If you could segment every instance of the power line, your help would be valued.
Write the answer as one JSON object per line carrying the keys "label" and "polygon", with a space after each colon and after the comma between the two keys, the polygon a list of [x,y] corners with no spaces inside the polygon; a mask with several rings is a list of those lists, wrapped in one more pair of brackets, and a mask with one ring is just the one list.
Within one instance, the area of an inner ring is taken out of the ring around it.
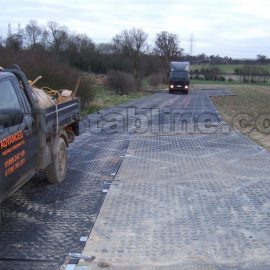
{"label": "power line", "polygon": [[8,26],[8,36],[11,36],[12,33],[11,28],[11,23],[9,23]]}
{"label": "power line", "polygon": [[20,33],[21,31],[21,24],[19,22],[17,25],[17,32]]}
{"label": "power line", "polygon": [[193,51],[194,47],[193,48],[194,44],[194,37],[192,32],[190,39],[190,55],[192,56],[193,55]]}

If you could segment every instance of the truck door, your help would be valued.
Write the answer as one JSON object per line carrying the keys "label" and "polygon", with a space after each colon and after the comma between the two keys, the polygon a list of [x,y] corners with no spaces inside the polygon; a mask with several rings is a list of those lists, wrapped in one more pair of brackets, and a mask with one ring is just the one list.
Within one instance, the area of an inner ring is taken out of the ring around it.
{"label": "truck door", "polygon": [[33,120],[28,102],[18,82],[14,76],[10,76],[10,77],[0,80],[0,202],[24,183],[33,175],[36,166],[37,146],[37,135],[33,128]]}

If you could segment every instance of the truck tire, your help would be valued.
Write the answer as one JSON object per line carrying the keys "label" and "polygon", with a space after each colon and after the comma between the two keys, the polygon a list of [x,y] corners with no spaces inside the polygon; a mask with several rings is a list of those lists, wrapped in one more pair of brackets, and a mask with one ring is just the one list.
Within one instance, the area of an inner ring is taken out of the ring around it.
{"label": "truck tire", "polygon": [[64,139],[60,137],[60,138],[56,141],[54,149],[55,153],[55,157],[51,164],[47,167],[46,172],[47,177],[49,182],[52,183],[60,183],[65,179],[67,168],[67,152],[66,145]]}

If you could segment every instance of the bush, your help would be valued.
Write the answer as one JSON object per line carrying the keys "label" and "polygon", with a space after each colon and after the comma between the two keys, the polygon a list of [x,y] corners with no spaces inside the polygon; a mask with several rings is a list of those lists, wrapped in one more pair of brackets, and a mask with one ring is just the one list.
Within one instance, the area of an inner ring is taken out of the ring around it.
{"label": "bush", "polygon": [[[53,89],[67,89],[74,90],[77,82],[82,73],[75,69],[71,67],[68,63],[58,60],[47,52],[41,50],[21,51],[17,51],[10,49],[2,48],[0,51],[0,65],[6,68],[12,67],[13,64],[18,64],[21,69],[26,75],[29,80],[34,80],[37,76],[41,75],[42,79],[38,81],[37,86],[40,87],[47,86]],[[79,86],[77,94],[81,99],[82,109],[85,108],[94,97],[93,81],[90,79],[82,79]]]}
{"label": "bush", "polygon": [[18,64],[23,72],[25,73],[28,79],[33,80],[41,74],[42,78],[36,85],[40,87],[45,86],[56,89],[69,89],[73,90],[75,88],[76,82],[80,75],[79,71],[73,68],[67,63],[58,60],[45,51],[40,50],[28,51],[29,50],[21,51],[17,51],[9,49],[0,49],[0,65],[6,68],[10,67],[14,64]]}
{"label": "bush", "polygon": [[163,76],[164,78],[163,74],[159,73],[154,73],[156,74],[153,74],[148,77],[148,81],[150,85],[155,87],[163,83]]}
{"label": "bush", "polygon": [[233,82],[233,80],[234,79],[230,78],[229,77],[228,82]]}
{"label": "bush", "polygon": [[225,81],[227,79],[223,76],[219,76],[218,79],[220,81]]}
{"label": "bush", "polygon": [[118,94],[122,95],[127,94],[130,92],[135,91],[136,87],[136,82],[133,76],[130,74],[124,72],[111,70],[111,71],[108,72],[107,83],[108,88],[115,91]]}
{"label": "bush", "polygon": [[87,107],[89,107],[91,101],[94,99],[95,95],[95,87],[93,81],[90,79],[82,79],[80,82],[79,88],[78,89],[77,96],[80,97],[81,101],[81,105],[82,109],[85,109]]}

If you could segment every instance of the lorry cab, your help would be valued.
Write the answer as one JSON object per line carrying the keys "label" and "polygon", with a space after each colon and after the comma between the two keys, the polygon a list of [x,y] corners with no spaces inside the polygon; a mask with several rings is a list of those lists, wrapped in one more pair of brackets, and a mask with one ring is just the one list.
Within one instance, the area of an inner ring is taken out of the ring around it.
{"label": "lorry cab", "polygon": [[182,92],[188,95],[190,83],[189,80],[189,75],[190,63],[188,62],[171,62],[170,64],[169,77],[169,93],[172,93],[178,91],[178,92]]}
{"label": "lorry cab", "polygon": [[30,175],[33,175],[36,167],[37,147],[32,147],[37,144],[37,132],[34,128],[34,120],[32,116],[31,107],[25,96],[17,79],[12,73],[6,72],[0,72],[0,202],[4,200],[11,192],[15,190],[28,180]]}

